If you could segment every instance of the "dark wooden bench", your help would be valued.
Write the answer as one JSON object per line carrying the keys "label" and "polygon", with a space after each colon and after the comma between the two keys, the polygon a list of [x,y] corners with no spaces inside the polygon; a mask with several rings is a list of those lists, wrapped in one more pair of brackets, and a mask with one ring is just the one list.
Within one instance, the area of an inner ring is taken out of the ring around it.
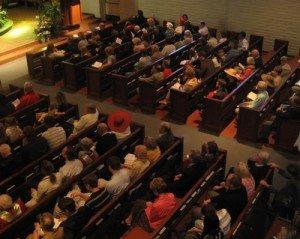
{"label": "dark wooden bench", "polygon": [[173,230],[173,228],[191,208],[207,190],[217,183],[224,179],[225,174],[226,158],[227,152],[221,149],[221,153],[219,157],[216,161],[194,185],[182,199],[177,200],[178,203],[175,208],[173,213],[166,218],[162,226],[161,226],[153,232],[148,233],[141,228],[137,226],[130,229],[122,236],[122,239],[130,239],[141,238],[148,239],[172,238],[171,233]]}
{"label": "dark wooden bench", "polygon": [[0,103],[4,105],[12,102],[16,99],[21,97],[23,94],[24,93],[22,89],[17,88],[10,84],[9,85],[7,90],[5,89],[0,92]]}
{"label": "dark wooden bench", "polygon": [[[10,224],[7,227],[0,231],[0,237],[5,238],[26,237],[26,235],[32,231],[32,227],[37,215],[43,212],[52,210],[58,198],[64,195],[71,189],[73,184],[80,181],[84,176],[88,174],[93,172],[102,170],[104,168],[104,164],[107,158],[114,155],[117,155],[121,157],[128,152],[133,152],[135,145],[142,144],[144,137],[144,126],[137,123],[132,123],[132,134],[123,140],[119,141],[117,145],[102,155],[96,160],[92,163],[85,167],[81,173],[75,177],[68,180],[60,187],[54,191],[48,194],[48,195],[38,202],[38,204],[31,208],[26,211],[22,216],[18,218]],[[58,166],[59,162],[55,164]]]}
{"label": "dark wooden bench", "polygon": [[161,64],[163,60],[167,59],[171,60],[172,67],[180,63],[179,58],[181,59],[181,55],[182,55],[189,51],[189,49],[195,46],[199,43],[200,39],[199,37],[198,39],[187,45],[181,47],[169,55],[162,58],[151,64],[136,72],[132,74],[127,76],[122,74],[113,73],[109,74],[113,81],[113,98],[114,102],[122,104],[127,105],[130,98],[136,94],[137,94],[137,90],[139,86],[139,77],[150,72],[152,68],[155,64]]}
{"label": "dark wooden bench", "polygon": [[261,127],[265,119],[267,119],[270,114],[273,113],[277,106],[281,103],[288,99],[288,94],[290,91],[290,89],[299,78],[299,68],[295,66],[291,73],[289,77],[283,85],[271,94],[267,102],[259,109],[254,109],[246,107],[240,107],[239,117],[238,118],[237,133],[237,137],[239,140],[243,140],[256,141],[258,137]]}

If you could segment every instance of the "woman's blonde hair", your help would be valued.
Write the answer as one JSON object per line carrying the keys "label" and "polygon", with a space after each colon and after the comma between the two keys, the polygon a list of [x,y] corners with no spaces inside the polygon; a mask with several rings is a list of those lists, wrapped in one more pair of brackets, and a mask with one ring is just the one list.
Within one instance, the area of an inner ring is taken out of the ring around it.
{"label": "woman's blonde hair", "polygon": [[235,169],[235,173],[242,178],[247,178],[251,177],[251,174],[246,163],[244,162],[238,162],[238,163]]}
{"label": "woman's blonde hair", "polygon": [[147,160],[147,149],[145,145],[137,145],[135,148],[134,155],[135,153],[135,155],[138,159]]}
{"label": "woman's blonde hair", "polygon": [[160,177],[156,178],[154,178],[150,183],[150,188],[153,192],[158,194],[166,192],[167,188],[167,186],[164,180]]}
{"label": "woman's blonde hair", "polygon": [[13,203],[12,198],[7,194],[3,194],[1,195],[0,196],[0,209],[4,210],[8,210],[12,207]]}

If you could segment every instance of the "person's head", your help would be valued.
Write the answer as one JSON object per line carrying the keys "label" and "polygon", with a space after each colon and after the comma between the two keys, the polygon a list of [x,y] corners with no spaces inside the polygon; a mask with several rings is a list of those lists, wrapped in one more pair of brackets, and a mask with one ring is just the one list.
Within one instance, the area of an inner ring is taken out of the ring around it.
{"label": "person's head", "polygon": [[286,56],[282,56],[280,59],[282,65],[286,64],[288,61],[288,57]]}
{"label": "person's head", "polygon": [[162,72],[162,68],[160,64],[157,64],[153,66],[152,71],[153,73],[157,73]]}
{"label": "person's head", "polygon": [[11,197],[7,194],[4,194],[0,195],[0,210],[7,211],[13,206],[13,201]]}
{"label": "person's head", "polygon": [[213,219],[217,217],[216,210],[212,204],[205,204],[204,206],[203,204],[201,211],[205,218],[206,217],[210,219]]}
{"label": "person's head", "polygon": [[151,54],[153,54],[157,52],[159,52],[159,48],[157,44],[155,44],[151,46]]}
{"label": "person's head", "polygon": [[265,91],[267,88],[267,83],[263,81],[259,81],[256,87],[256,89],[260,92]]}
{"label": "person's head", "polygon": [[10,146],[7,144],[1,144],[0,147],[0,155],[2,158],[6,158],[10,155],[12,154]]}
{"label": "person's head", "polygon": [[80,50],[81,54],[82,56],[83,54],[83,56],[87,54],[91,54],[90,53],[87,47],[85,45],[83,48],[82,46]]}
{"label": "person's head", "polygon": [[55,47],[53,43],[48,43],[47,48],[46,50],[47,54],[53,53],[55,51]]}
{"label": "person's head", "polygon": [[69,216],[75,213],[76,209],[76,205],[74,200],[72,198],[66,197],[64,197],[59,200],[57,205],[60,210],[64,213]]}
{"label": "person's head", "polygon": [[30,126],[25,126],[23,129],[23,133],[26,138],[28,139],[32,139],[36,137],[36,133],[34,127]]}
{"label": "person's head", "polygon": [[138,159],[147,160],[147,149],[145,145],[137,145],[135,148],[134,153],[135,155]]}
{"label": "person's head", "polygon": [[246,61],[248,66],[250,65],[255,66],[255,61],[253,57],[249,56],[249,58],[248,56]]}
{"label": "person's head", "polygon": [[189,153],[189,158],[192,164],[193,163],[199,163],[197,162],[201,161],[202,157],[201,152],[198,150],[191,150],[190,155]]}
{"label": "person's head", "polygon": [[107,56],[114,55],[114,48],[110,46],[109,46],[105,48],[105,53]]}
{"label": "person's head", "polygon": [[275,67],[274,67],[273,71],[272,71],[274,75],[275,73],[275,76],[277,76],[281,74],[282,72],[282,67],[278,66],[277,66]]}
{"label": "person's head", "polygon": [[108,163],[107,161],[109,169],[112,173],[121,169],[121,165],[120,158],[116,156],[112,156],[108,159]]}
{"label": "person's head", "polygon": [[183,13],[182,18],[184,21],[188,21],[188,15],[187,14],[184,14]]}
{"label": "person's head", "polygon": [[172,23],[171,22],[167,22],[166,25],[167,28],[170,29],[175,29],[172,27],[174,27]]}
{"label": "person's head", "polygon": [[66,159],[69,161],[75,161],[73,160],[77,159],[78,156],[76,151],[72,148],[71,147],[69,148],[68,149],[66,153]]}
{"label": "person's head", "polygon": [[298,95],[295,96],[290,99],[292,105],[295,106],[300,106],[300,96]]}
{"label": "person's head", "polygon": [[261,150],[257,155],[256,160],[255,158],[256,163],[263,164],[261,165],[266,165],[268,164],[270,159],[270,155],[269,152],[265,151],[266,150]]}
{"label": "person's head", "polygon": [[15,117],[7,117],[5,120],[5,124],[7,127],[12,126],[17,126],[18,124],[18,123]]}
{"label": "person's head", "polygon": [[132,39],[132,41],[134,45],[138,45],[142,43],[140,42],[142,42],[140,38],[136,37]]}
{"label": "person's head", "polygon": [[190,58],[198,56],[197,55],[197,51],[193,48],[192,47],[189,51],[189,56]]}
{"label": "person's head", "polygon": [[50,232],[54,230],[54,224],[55,226],[54,219],[54,218],[52,214],[48,212],[44,213],[42,213],[39,219],[39,223],[41,227],[41,229],[45,232]]}
{"label": "person's head", "polygon": [[250,55],[254,58],[256,58],[260,57],[260,54],[258,50],[256,49],[254,49],[252,50]]}
{"label": "person's head", "polygon": [[33,90],[33,86],[32,83],[28,82],[25,82],[24,85],[24,92],[27,93],[31,93],[35,90]]}
{"label": "person's head", "polygon": [[192,38],[193,37],[191,31],[189,30],[185,30],[184,33],[184,38]]}
{"label": "person's head", "polygon": [[105,28],[105,23],[103,22],[102,21],[99,25],[100,30],[104,30]]}
{"label": "person's head", "polygon": [[225,31],[222,31],[221,34],[221,38],[227,38],[227,35]]}
{"label": "person's head", "polygon": [[144,15],[142,10],[138,10],[137,14],[139,15],[137,16],[142,16],[143,18]]}
{"label": "person's head", "polygon": [[206,56],[206,55],[205,51],[201,50],[200,51],[199,49],[198,54],[200,60],[204,60]]}
{"label": "person's head", "polygon": [[240,31],[239,38],[240,39],[245,39],[246,38],[246,34],[243,30],[241,33]]}
{"label": "person's head", "polygon": [[203,21],[201,21],[199,27],[200,28],[202,28],[206,26],[206,23]]}
{"label": "person's head", "polygon": [[229,46],[230,44],[231,49],[237,49],[238,48],[238,44],[237,40],[231,40]]}
{"label": "person's head", "polygon": [[218,79],[216,83],[216,87],[217,89],[221,89],[226,87],[226,81],[223,79]]}
{"label": "person's head", "polygon": [[153,178],[151,182],[150,183],[150,188],[155,195],[160,195],[158,194],[166,193],[167,191],[167,185],[164,180],[160,177],[156,178]]}
{"label": "person's head", "polygon": [[144,144],[148,150],[153,150],[157,148],[157,144],[156,140],[152,137],[146,136],[144,139]]}
{"label": "person's head", "polygon": [[207,144],[207,151],[209,154],[216,155],[219,151],[217,143],[214,141],[209,141]]}
{"label": "person's head", "polygon": [[159,129],[159,133],[161,134],[170,133],[171,131],[171,127],[170,123],[166,122],[162,122]]}
{"label": "person's head", "polygon": [[239,189],[242,185],[242,181],[241,177],[236,174],[229,174],[226,180],[226,183],[229,189],[233,190],[235,189]]}
{"label": "person's head", "polygon": [[84,33],[83,32],[79,32],[78,35],[79,39],[81,40],[85,40],[86,38]]}
{"label": "person's head", "polygon": [[92,191],[95,189],[98,189],[98,177],[97,179],[96,175],[92,174],[93,175],[89,175],[84,181],[86,189],[91,192]]}
{"label": "person's head", "polygon": [[155,26],[155,20],[152,18],[148,18],[147,21],[148,25],[151,26]]}
{"label": "person's head", "polygon": [[89,151],[93,146],[93,140],[87,137],[85,137],[80,140],[80,145],[82,149],[82,150],[87,151]]}
{"label": "person's head", "polygon": [[56,177],[54,173],[54,164],[53,166],[52,162],[45,160],[44,159],[41,163],[41,172],[43,176],[49,176],[50,178],[50,182],[53,184],[57,182]]}
{"label": "person's head", "polygon": [[223,49],[219,49],[221,50],[218,50],[217,56],[220,58],[224,57],[225,53]]}
{"label": "person's head", "polygon": [[195,77],[195,70],[193,66],[191,65],[186,65],[184,73],[184,75],[186,78],[187,79],[191,79]]}
{"label": "person's head", "polygon": [[171,68],[170,67],[170,61],[168,60],[164,60],[162,64],[162,68],[165,69]]}
{"label": "person's head", "polygon": [[48,115],[44,118],[44,122],[47,128],[51,128],[55,126],[56,125],[56,121],[54,116]]}
{"label": "person's head", "polygon": [[136,33],[140,31],[140,26],[139,25],[135,25],[134,28],[134,32]]}
{"label": "person's head", "polygon": [[251,174],[246,163],[241,161],[242,162],[238,162],[235,168],[235,173],[242,178],[250,178],[251,176]]}
{"label": "person's head", "polygon": [[58,105],[66,104],[67,102],[66,97],[64,93],[60,91],[58,91],[56,95],[56,101]]}
{"label": "person's head", "polygon": [[95,114],[96,112],[96,108],[95,104],[91,103],[90,102],[87,106],[86,110],[87,114]]}
{"label": "person's head", "polygon": [[97,127],[97,132],[99,135],[103,135],[103,134],[108,132],[109,130],[109,129],[106,123],[99,123]]}

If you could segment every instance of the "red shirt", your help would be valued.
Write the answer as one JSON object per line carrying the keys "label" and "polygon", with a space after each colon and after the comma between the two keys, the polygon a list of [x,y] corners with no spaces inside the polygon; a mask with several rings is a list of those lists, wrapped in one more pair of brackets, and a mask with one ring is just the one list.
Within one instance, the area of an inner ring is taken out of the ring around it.
{"label": "red shirt", "polygon": [[246,68],[243,74],[241,74],[238,78],[239,81],[243,81],[249,77],[254,71],[256,69],[250,68]]}
{"label": "red shirt", "polygon": [[163,224],[165,219],[172,213],[175,208],[176,204],[175,197],[173,193],[167,193],[163,194],[160,194],[156,200],[150,205],[146,207],[145,211],[149,222],[152,229],[154,229],[154,230],[158,228]]}
{"label": "red shirt", "polygon": [[20,100],[20,104],[17,106],[17,110],[21,109],[25,107],[38,102],[39,100],[39,95],[37,93],[33,92],[29,93],[26,93],[22,96]]}
{"label": "red shirt", "polygon": [[165,79],[172,74],[172,70],[169,68],[165,68],[163,72],[164,78]]}

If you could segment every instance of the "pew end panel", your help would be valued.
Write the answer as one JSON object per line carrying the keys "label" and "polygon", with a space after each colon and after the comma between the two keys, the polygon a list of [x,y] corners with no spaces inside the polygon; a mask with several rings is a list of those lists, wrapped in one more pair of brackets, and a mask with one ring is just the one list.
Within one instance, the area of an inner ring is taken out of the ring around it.
{"label": "pew end panel", "polygon": [[171,88],[170,91],[170,117],[174,120],[180,123],[184,124],[189,114],[189,103],[188,101],[189,97],[187,92],[185,92]]}

